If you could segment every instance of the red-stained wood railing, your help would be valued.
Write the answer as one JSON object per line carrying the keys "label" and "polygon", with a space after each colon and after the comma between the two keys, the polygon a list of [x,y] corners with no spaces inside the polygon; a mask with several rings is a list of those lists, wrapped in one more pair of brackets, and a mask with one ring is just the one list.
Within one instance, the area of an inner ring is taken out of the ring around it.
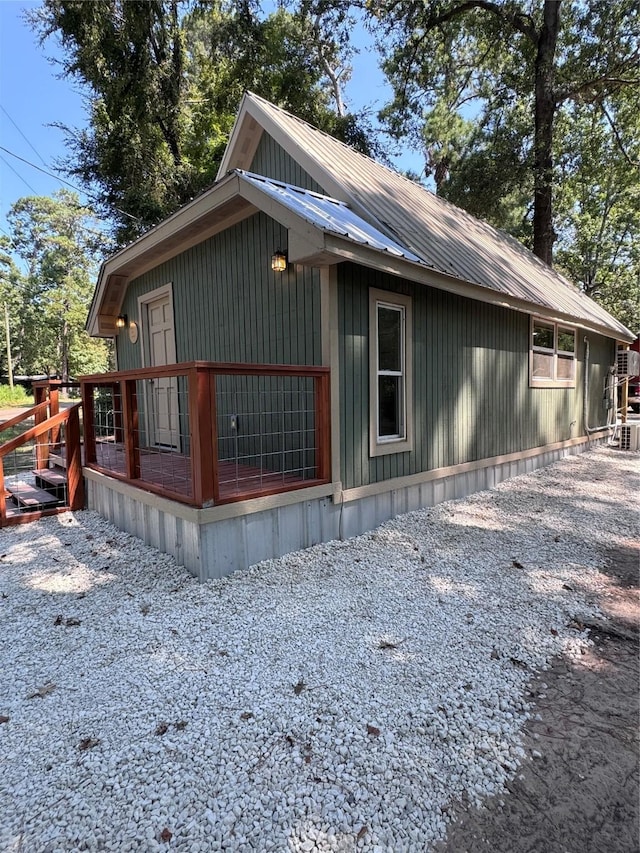
{"label": "red-stained wood railing", "polygon": [[[86,376],[80,378],[84,417],[85,466],[111,477],[165,497],[198,507],[204,507],[327,483],[330,479],[330,404],[329,371],[327,367],[194,361],[185,363]],[[315,476],[295,483],[282,483],[239,491],[232,495],[221,494],[217,426],[217,379],[224,376],[265,377],[308,377],[314,381]],[[140,448],[140,435],[144,425],[139,406],[137,382],[183,377],[187,398],[182,414],[189,414],[189,495],[141,477],[141,454],[150,448]],[[94,393],[100,389],[110,390],[113,403],[113,439],[124,448],[125,473],[98,463]]]}
{"label": "red-stained wood railing", "polygon": [[[84,482],[82,472],[79,413],[81,404],[79,403],[34,425],[21,434],[0,445],[0,527],[32,520],[39,517],[52,514],[70,509],[75,511],[84,508]],[[63,443],[67,466],[67,503],[62,507],[34,512],[28,512],[9,518],[7,517],[6,496],[4,477],[4,461],[6,457],[28,442],[35,441],[36,447],[49,442],[52,435],[56,435],[59,442],[61,432],[60,427],[66,423],[65,437]],[[32,408],[41,411],[42,404]],[[11,422],[6,422],[2,427],[6,427]],[[21,420],[13,419],[17,425]]]}

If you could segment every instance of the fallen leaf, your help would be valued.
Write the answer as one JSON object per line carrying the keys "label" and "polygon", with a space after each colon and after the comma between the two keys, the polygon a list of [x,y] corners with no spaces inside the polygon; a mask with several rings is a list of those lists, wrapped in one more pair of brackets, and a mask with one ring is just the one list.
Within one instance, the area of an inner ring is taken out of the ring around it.
{"label": "fallen leaf", "polygon": [[4,715],[0,715],[0,724],[6,723],[9,722],[10,718],[8,716]]}
{"label": "fallen leaf", "polygon": [[369,828],[365,825],[363,825],[357,834],[356,840],[358,841],[362,839],[367,833]]}
{"label": "fallen leaf", "polygon": [[167,827],[165,827],[160,834],[160,840],[164,842],[169,842],[171,839],[173,834],[172,833]]}
{"label": "fallen leaf", "polygon": [[100,739],[89,737],[85,737],[87,738],[82,739],[78,745],[78,750],[85,751],[90,749],[100,744]]}
{"label": "fallen leaf", "polygon": [[68,618],[65,622],[65,626],[68,627],[73,627],[78,626],[81,624],[81,620],[71,617],[72,618]]}
{"label": "fallen leaf", "polygon": [[240,715],[242,720],[247,720],[253,717],[254,716],[252,712],[244,712]]}
{"label": "fallen leaf", "polygon": [[405,640],[401,640],[397,642],[386,640],[381,640],[379,643],[379,647],[381,650],[392,649],[396,649]]}
{"label": "fallen leaf", "polygon": [[522,564],[518,561],[514,559],[512,562],[512,566],[519,569],[524,569],[524,565]]}
{"label": "fallen leaf", "polygon": [[553,636],[557,636],[558,634],[558,633],[557,629],[551,627],[550,632]]}
{"label": "fallen leaf", "polygon": [[294,691],[295,695],[300,695],[305,688],[306,686],[303,680],[301,678],[298,683],[294,686]]}
{"label": "fallen leaf", "polygon": [[169,726],[166,722],[162,722],[160,723],[159,723],[155,731],[155,734],[160,736],[165,734],[168,730]]}
{"label": "fallen leaf", "polygon": [[36,689],[36,691],[28,696],[29,699],[37,697],[43,698],[54,690],[56,686],[53,682],[49,682],[44,685]]}
{"label": "fallen leaf", "polygon": [[368,723],[367,728],[367,733],[372,736],[377,737],[379,737],[381,733],[380,729]]}

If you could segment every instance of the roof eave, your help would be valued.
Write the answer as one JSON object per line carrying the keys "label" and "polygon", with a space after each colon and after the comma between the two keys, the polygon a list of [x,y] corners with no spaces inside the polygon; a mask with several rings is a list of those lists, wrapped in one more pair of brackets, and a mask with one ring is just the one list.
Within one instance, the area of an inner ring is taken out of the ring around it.
{"label": "roof eave", "polygon": [[345,237],[326,233],[323,248],[325,253],[332,255],[338,261],[351,261],[432,287],[459,295],[470,299],[575,326],[628,344],[635,340],[635,335],[621,324],[615,328],[555,310],[545,306],[507,295],[473,283],[463,281],[402,257],[354,242]]}
{"label": "roof eave", "polygon": [[[126,270],[128,266],[134,266],[142,257],[154,257],[153,266],[184,249],[183,243],[179,249],[162,251],[161,247],[166,246],[167,242],[197,226],[207,214],[211,214],[239,195],[238,191],[239,181],[238,176],[231,174],[222,180],[154,227],[132,243],[120,250],[101,264],[85,328],[90,335],[98,337],[110,337],[114,335],[114,330],[107,332],[100,322],[100,315],[105,316],[102,311],[111,278]],[[207,238],[207,232],[197,235],[197,241]],[[124,277],[128,280],[129,276],[125,273]]]}

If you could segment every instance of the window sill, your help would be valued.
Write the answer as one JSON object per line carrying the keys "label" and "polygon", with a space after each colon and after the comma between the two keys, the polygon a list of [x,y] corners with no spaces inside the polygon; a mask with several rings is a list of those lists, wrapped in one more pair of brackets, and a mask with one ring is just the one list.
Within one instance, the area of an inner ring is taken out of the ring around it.
{"label": "window sill", "polygon": [[545,379],[539,380],[531,379],[529,383],[529,388],[576,388],[576,380],[555,380]]}
{"label": "window sill", "polygon": [[401,440],[393,440],[380,442],[374,441],[370,441],[370,457],[375,457],[397,453],[411,452],[413,449],[413,440],[403,439]]}

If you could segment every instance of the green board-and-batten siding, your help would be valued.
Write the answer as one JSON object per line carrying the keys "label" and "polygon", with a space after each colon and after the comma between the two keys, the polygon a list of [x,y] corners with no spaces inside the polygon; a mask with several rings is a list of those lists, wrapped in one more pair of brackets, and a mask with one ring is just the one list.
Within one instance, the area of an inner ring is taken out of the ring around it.
{"label": "green board-and-batten siding", "polygon": [[[350,264],[343,264],[338,271],[341,428],[341,465],[344,488],[352,488],[393,478],[538,447],[583,435],[583,376],[584,354],[583,335],[578,331],[576,341],[578,358],[575,388],[530,389],[528,376],[530,323],[528,315],[474,301]],[[413,318],[413,389],[414,451],[370,458],[369,451],[369,293],[371,287],[412,296]],[[591,354],[589,415],[590,425],[598,426],[606,421],[602,390],[606,372],[613,359],[614,342],[590,333]]]}
{"label": "green board-and-batten siding", "polygon": [[253,173],[315,192],[324,194],[323,188],[267,133],[263,132],[249,170]]}
{"label": "green board-and-batten siding", "polygon": [[259,213],[193,247],[130,282],[122,311],[141,325],[141,334],[137,344],[131,344],[124,332],[117,336],[118,367],[122,370],[141,367],[145,319],[138,316],[138,298],[170,282],[173,286],[176,359],[181,362],[197,359],[213,361],[321,365],[320,314],[320,278],[317,270],[292,265],[283,273],[274,273],[269,263],[275,248],[287,246],[287,230],[264,214]]}

